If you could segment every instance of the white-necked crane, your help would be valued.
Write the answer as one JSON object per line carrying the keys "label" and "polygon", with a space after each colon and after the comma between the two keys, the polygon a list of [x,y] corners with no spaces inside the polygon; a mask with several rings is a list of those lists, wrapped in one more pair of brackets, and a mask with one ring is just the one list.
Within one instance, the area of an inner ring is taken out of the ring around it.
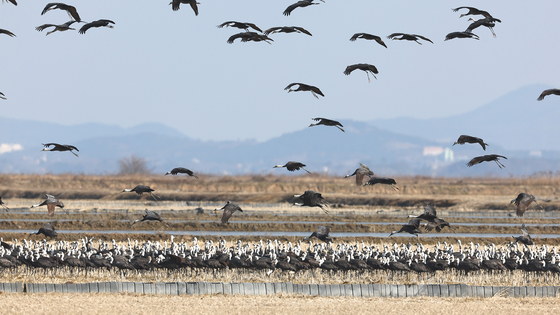
{"label": "white-necked crane", "polygon": [[363,179],[366,175],[367,176],[371,178],[374,174],[374,172],[369,169],[369,167],[364,164],[360,163],[360,167],[356,169],[353,173],[345,176],[344,178],[347,178],[352,176],[356,176],[355,179],[356,186],[361,186],[363,183]]}
{"label": "white-necked crane", "polygon": [[479,36],[473,33],[466,31],[462,32],[452,32],[446,35],[446,37],[444,41],[446,41],[457,38],[472,38],[478,40],[479,40]]}
{"label": "white-necked crane", "polygon": [[268,29],[263,32],[266,35],[283,32],[284,33],[295,33],[293,32],[306,34],[312,37],[312,34],[308,31],[301,27],[293,26],[285,26],[283,27],[273,27]]}
{"label": "white-necked crane", "polygon": [[230,201],[227,201],[226,206],[225,204],[222,208],[218,208],[213,211],[219,211],[223,210],[223,214],[221,218],[221,222],[224,224],[228,223],[229,220],[232,215],[237,211],[243,212],[243,211],[240,207],[240,206]]}
{"label": "white-necked crane", "polygon": [[467,32],[471,32],[475,29],[481,26],[487,27],[491,32],[493,35],[493,37],[497,37],[493,29],[494,26],[495,28],[495,22],[500,20],[491,18],[487,18],[476,20],[470,17],[469,21],[474,21],[468,27],[466,31]]}
{"label": "white-necked crane", "polygon": [[343,125],[339,122],[337,121],[324,118],[312,118],[312,120],[317,121],[319,122],[317,123],[313,123],[308,126],[310,127],[319,125],[332,126],[336,127],[339,129],[343,132],[344,132],[344,129],[342,129]]}
{"label": "white-necked crane", "polygon": [[485,149],[486,151],[486,146],[490,146],[488,144],[483,141],[483,139],[477,137],[466,135],[461,135],[456,142],[454,142],[453,146],[457,144],[462,145],[466,144],[464,143],[469,143],[473,144],[477,143],[480,144],[484,151]]}
{"label": "white-necked crane", "polygon": [[381,37],[374,35],[366,33],[355,33],[350,39],[350,41],[356,41],[356,39],[361,38],[368,40],[374,40],[379,44],[387,48],[386,44],[383,41]]}
{"label": "white-necked crane", "polygon": [[[314,3],[313,0],[301,0],[287,7],[283,13],[283,15],[288,16],[290,15],[293,10],[299,7],[306,7],[312,5],[317,5],[320,3]],[[325,1],[321,0],[319,0],[323,2]]]}
{"label": "white-necked crane", "polygon": [[499,160],[500,158],[507,159],[505,156],[503,156],[495,154],[489,154],[491,155],[486,155],[475,157],[468,162],[467,165],[469,167],[480,163],[485,162],[495,161],[497,165],[501,168],[506,167]]}
{"label": "white-necked crane", "polygon": [[[78,157],[78,156],[73,150],[79,151],[75,146],[71,145],[63,145],[55,143],[45,143],[47,144],[42,144],[44,147],[45,148],[40,151],[69,151],[73,154]],[[53,146],[52,147],[52,148],[49,147]]]}
{"label": "white-necked crane", "polygon": [[148,221],[158,221],[165,225],[165,226],[169,227],[169,225],[165,222],[163,220],[159,214],[153,211],[148,210],[146,209],[142,219],[135,220],[131,225],[133,225],[139,222]]}
{"label": "white-necked crane", "polygon": [[194,172],[189,169],[182,167],[178,167],[174,168],[165,174],[166,175],[178,175],[179,173],[186,174],[195,178],[199,178],[194,174]]}
{"label": "white-necked crane", "polygon": [[0,197],[0,206],[6,210],[6,212],[9,212],[10,209],[8,208],[2,200],[2,197]]}
{"label": "white-necked crane", "polygon": [[101,20],[94,21],[86,24],[80,28],[79,33],[80,34],[85,34],[87,30],[93,27],[101,27],[114,28],[114,26],[110,24],[114,24],[116,23],[112,21],[107,19],[99,19]]}
{"label": "white-necked crane", "polygon": [[217,26],[218,28],[229,27],[233,27],[241,29],[244,29],[245,31],[249,31],[249,28],[251,28],[259,32],[262,32],[262,30],[252,23],[243,22],[231,21],[227,21]]}
{"label": "white-necked crane", "polygon": [[273,44],[268,41],[274,41],[274,40],[265,35],[256,33],[257,32],[243,32],[241,33],[235,34],[229,37],[227,41],[227,43],[231,44],[233,43],[235,39],[240,38],[242,43],[243,42],[253,41],[257,42],[264,41],[270,44]]}
{"label": "white-necked crane", "polygon": [[448,227],[455,233],[454,229],[450,225],[448,222],[438,217],[437,218],[437,213],[435,208],[432,204],[427,204],[424,208],[424,213],[419,216],[415,216],[409,215],[411,217],[419,219],[429,221],[425,226],[425,231],[430,231],[435,228],[438,233],[446,226]]}
{"label": "white-necked crane", "polygon": [[397,186],[396,188],[396,182],[393,178],[383,177],[372,177],[363,185],[365,186],[369,185],[382,184],[388,185],[395,190],[399,190]]}
{"label": "white-necked crane", "polygon": [[[310,91],[313,95],[315,98],[319,99],[317,95],[320,95],[324,97],[324,95],[320,89],[315,86],[313,86],[301,83],[291,83],[283,90],[287,90],[288,92],[305,91]],[[294,89],[291,88],[294,86],[298,84],[298,87]]]}
{"label": "white-necked crane", "polygon": [[313,232],[310,236],[304,238],[303,241],[305,241],[313,237],[315,237],[322,241],[326,243],[334,241],[333,240],[329,234],[331,229],[327,226],[318,226],[317,232]]}
{"label": "white-necked crane", "polygon": [[373,73],[372,74],[376,80],[377,79],[375,75],[379,73],[377,69],[374,65],[362,63],[358,63],[360,64],[355,64],[347,66],[344,72],[345,75],[350,75],[353,71],[357,69],[366,72],[368,80],[368,82],[370,82],[369,73]]}
{"label": "white-necked crane", "polygon": [[[457,12],[462,9],[468,9],[468,12],[460,15],[460,18],[464,16],[473,15],[482,15],[486,18],[493,18],[487,11],[481,10],[478,9],[473,7],[469,7],[463,6],[464,7],[459,7],[451,10],[454,12]],[[497,20],[500,22],[502,21]]]}
{"label": "white-necked crane", "polygon": [[393,33],[386,37],[393,40],[403,40],[414,41],[421,45],[423,44],[419,42],[419,39],[421,39],[429,42],[433,44],[431,40],[426,37],[419,35],[415,34],[397,33]]}
{"label": "white-necked crane", "polygon": [[9,30],[1,29],[0,30],[0,34],[5,34],[11,37],[16,37],[16,35],[10,31]]}
{"label": "white-necked crane", "polygon": [[517,208],[516,213],[517,216],[522,217],[524,213],[528,208],[531,203],[534,202],[543,210],[544,210],[541,205],[537,202],[535,196],[531,194],[525,193],[520,193],[515,199],[511,200],[510,204],[511,203],[515,204]]}
{"label": "white-necked crane", "polygon": [[522,232],[522,235],[517,237],[512,236],[515,240],[514,244],[515,243],[520,242],[528,246],[533,245],[534,245],[534,242],[533,242],[531,237],[526,228],[525,224],[522,224],[521,228],[520,228]]}
{"label": "white-necked crane", "polygon": [[64,32],[62,31],[75,30],[75,29],[70,27],[72,24],[76,22],[77,21],[69,21],[65,23],[60,25],[50,24],[44,24],[39,26],[35,28],[38,31],[42,31],[47,28],[50,27],[54,27],[54,29],[53,30],[46,33],[46,36],[53,33],[57,31]]}
{"label": "white-necked crane", "polygon": [[329,214],[328,213],[328,202],[324,199],[320,193],[310,190],[308,190],[303,193],[305,194],[298,195],[294,195],[294,198],[298,198],[303,202],[301,203],[294,203],[295,206],[320,207],[325,213]]}
{"label": "white-necked crane", "polygon": [[29,234],[32,235],[37,235],[42,234],[46,237],[53,238],[58,236],[58,234],[55,229],[53,225],[50,223],[45,223],[44,226],[39,229],[38,232]]}
{"label": "white-necked crane", "polygon": [[156,191],[148,186],[144,185],[138,185],[132,189],[123,189],[122,193],[123,192],[135,192],[139,195],[142,195],[143,193],[147,193],[152,196],[153,199],[157,202],[156,196],[151,192]]}
{"label": "white-necked crane", "polygon": [[276,165],[272,168],[283,168],[283,167],[287,168],[288,171],[293,172],[297,170],[300,170],[300,168],[304,170],[308,173],[311,174],[311,172],[310,172],[304,168],[306,165],[300,162],[294,161],[290,161],[283,165]]}
{"label": "white-necked crane", "polygon": [[560,89],[556,88],[552,88],[554,89],[548,89],[543,91],[537,99],[538,101],[542,101],[544,98],[545,97],[549,95],[559,95],[560,97]]}
{"label": "white-necked crane", "polygon": [[419,238],[419,234],[423,233],[420,231],[419,227],[420,223],[420,219],[412,219],[406,224],[402,225],[401,229],[397,231],[393,231],[389,236],[389,237],[395,234],[404,232],[415,235]]}
{"label": "white-necked crane", "polygon": [[172,10],[175,11],[179,10],[181,4],[189,4],[197,17],[199,12],[197,4],[201,4],[195,0],[174,0],[168,4],[172,5]]}
{"label": "white-necked crane", "polygon": [[77,22],[78,22],[82,21],[75,7],[73,6],[62,3],[50,3],[46,5],[41,14],[42,15],[51,10],[58,9],[63,10],[67,12],[69,16]]}
{"label": "white-necked crane", "polygon": [[46,205],[48,210],[48,215],[50,216],[54,216],[54,212],[56,207],[64,208],[64,204],[54,196],[49,194],[45,194],[45,195],[47,199],[45,200],[41,203],[36,205],[32,205],[31,208],[34,208]]}

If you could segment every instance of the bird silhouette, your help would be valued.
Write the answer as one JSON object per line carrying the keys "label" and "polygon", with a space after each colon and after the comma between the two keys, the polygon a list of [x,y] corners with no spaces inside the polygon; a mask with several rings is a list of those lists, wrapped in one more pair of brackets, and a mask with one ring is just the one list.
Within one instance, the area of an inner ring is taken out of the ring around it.
{"label": "bird silhouette", "polygon": [[110,24],[116,24],[113,21],[105,19],[99,19],[101,20],[94,21],[86,24],[80,28],[79,33],[80,34],[85,34],[87,30],[93,27],[103,27],[114,28],[114,26]]}
{"label": "bird silhouette", "polygon": [[308,126],[310,127],[319,125],[332,126],[336,127],[339,129],[343,132],[344,132],[344,129],[342,129],[343,125],[339,122],[337,121],[324,118],[312,118],[312,120],[317,121],[319,122],[317,123],[313,123]]}
{"label": "bird silhouette", "polygon": [[560,89],[554,88],[552,89],[548,89],[543,91],[537,99],[538,101],[542,101],[544,98],[545,97],[549,95],[560,95]]}
{"label": "bird silhouette", "polygon": [[316,232],[314,232],[309,236],[303,239],[305,241],[313,237],[315,237],[322,241],[326,243],[331,242],[334,240],[329,236],[330,230],[331,229],[327,226],[319,226]]}
{"label": "bird silhouette", "polygon": [[42,206],[46,205],[48,210],[48,215],[50,216],[54,216],[54,212],[56,207],[64,208],[64,204],[60,201],[54,196],[49,194],[45,194],[45,195],[47,199],[45,200],[41,203],[37,205],[32,205],[31,208],[39,207]]}
{"label": "bird silhouette", "polygon": [[[288,92],[305,91],[310,91],[313,95],[315,97],[318,99],[318,95],[320,95],[324,97],[324,95],[320,89],[314,86],[309,85],[301,83],[291,83],[283,90],[287,90]],[[294,89],[291,88],[294,86],[298,84],[298,87]]]}
{"label": "bird silhouette", "polygon": [[190,4],[190,5],[196,16],[198,16],[198,12],[199,13],[197,4],[201,4],[195,0],[172,0],[174,1],[170,2],[170,5],[172,5],[172,10],[175,11],[179,10],[181,4]]}
{"label": "bird silhouette", "polygon": [[363,185],[365,186],[369,185],[382,184],[388,185],[392,188],[397,191],[399,190],[397,186],[396,188],[396,182],[393,178],[383,177],[372,177]]}
{"label": "bird silhouette", "polygon": [[243,212],[243,211],[240,207],[240,206],[230,201],[227,201],[226,206],[225,204],[222,208],[218,208],[213,211],[219,211],[223,210],[223,215],[222,213],[221,221],[223,224],[227,224],[231,216],[237,211]]}
{"label": "bird silhouette", "polygon": [[311,174],[311,172],[310,172],[304,168],[306,165],[300,162],[292,161],[290,161],[283,165],[276,165],[272,168],[281,168],[286,167],[288,171],[293,172],[300,169],[300,168],[304,170],[308,173]]}
{"label": "bird silhouette", "polygon": [[418,40],[421,39],[427,41],[433,44],[433,42],[429,39],[423,36],[415,34],[397,33],[393,33],[386,37],[393,40],[403,40],[414,41],[421,45],[423,44]]}
{"label": "bird silhouette", "polygon": [[509,202],[514,204],[517,208],[516,213],[517,216],[522,217],[525,212],[528,208],[532,202],[534,202],[543,210],[544,210],[540,204],[538,204],[534,195],[526,193],[521,193],[514,199]]}
{"label": "bird silhouette", "polygon": [[170,171],[165,174],[166,175],[178,175],[179,173],[186,174],[195,178],[198,178],[191,170],[183,167],[176,167],[178,168],[174,168]]}
{"label": "bird silhouette", "polygon": [[58,9],[63,10],[67,12],[69,16],[77,22],[81,22],[81,19],[75,7],[73,6],[62,3],[50,3],[45,6],[45,7],[42,12],[41,15],[43,15],[49,11],[56,9]]}
{"label": "bird silhouette", "polygon": [[379,44],[387,48],[386,44],[383,41],[381,37],[374,35],[366,33],[355,33],[350,39],[350,41],[356,41],[356,39],[360,38],[368,40],[374,40]]}
{"label": "bird silhouette", "polygon": [[148,186],[142,185],[138,185],[132,189],[123,189],[122,193],[123,192],[135,192],[139,195],[142,195],[143,193],[147,193],[152,196],[153,199],[157,202],[156,196],[151,192],[156,191]]}
{"label": "bird silhouette", "polygon": [[158,221],[162,223],[166,226],[168,227],[169,225],[165,222],[163,220],[159,214],[153,211],[148,210],[146,209],[142,219],[135,220],[132,224],[133,225],[139,222],[148,221]]}
{"label": "bird silhouette", "polygon": [[484,151],[485,150],[486,150],[487,143],[484,143],[483,139],[476,137],[465,135],[461,135],[458,139],[453,145],[453,146],[457,144],[462,145],[466,143],[472,143],[470,144],[478,143],[480,144]]}
{"label": "bird silhouette", "polygon": [[508,159],[504,156],[503,156],[495,154],[489,154],[491,155],[487,155],[475,157],[468,162],[467,165],[469,167],[480,163],[485,162],[495,161],[497,165],[501,168],[506,167],[499,160],[499,158]]}
{"label": "bird silhouette", "polygon": [[361,63],[359,64],[348,65],[343,73],[346,75],[350,75],[353,71],[357,69],[366,72],[367,78],[368,78],[368,82],[370,82],[369,73],[373,73],[372,74],[376,80],[377,79],[375,75],[379,73],[377,69],[374,65]]}
{"label": "bird silhouette", "polygon": [[301,203],[294,203],[294,205],[298,206],[317,207],[321,208],[324,212],[328,214],[328,202],[324,199],[320,193],[311,190],[307,190],[301,195],[294,195],[295,198],[299,198],[301,201]]}
{"label": "bird silhouette", "polygon": [[352,176],[356,176],[355,181],[356,179],[356,186],[361,186],[363,183],[363,179],[366,175],[367,176],[371,178],[374,174],[374,172],[370,170],[367,166],[359,162],[360,166],[360,167],[356,169],[353,173],[345,176],[344,178],[347,178]]}

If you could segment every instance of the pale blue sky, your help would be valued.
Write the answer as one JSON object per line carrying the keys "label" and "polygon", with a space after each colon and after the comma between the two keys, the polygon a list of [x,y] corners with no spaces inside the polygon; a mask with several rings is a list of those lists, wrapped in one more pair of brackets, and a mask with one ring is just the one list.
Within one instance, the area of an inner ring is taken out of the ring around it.
{"label": "pale blue sky", "polygon": [[[16,38],[0,35],[0,89],[9,100],[0,102],[1,117],[52,121],[67,124],[97,122],[130,126],[146,122],[163,122],[192,138],[208,140],[251,139],[264,140],[309,126],[311,117],[362,120],[408,116],[421,118],[438,117],[461,113],[483,105],[504,94],[525,85],[538,83],[560,87],[560,42],[555,39],[560,28],[560,1],[415,1],[329,0],[318,5],[294,10],[289,17],[281,15],[285,8],[297,0],[199,0],[199,17],[185,4],[175,13],[167,1],[97,0],[69,0],[64,3],[75,5],[83,21],[110,19],[116,22],[115,29],[92,28],[84,35],[71,31],[45,36],[46,31],[36,32],[34,27],[47,23],[61,24],[69,20],[66,12],[58,10],[39,15],[48,1],[21,0],[17,7],[7,3],[0,5],[0,27],[15,32]],[[276,26],[301,26],[313,33],[312,37],[301,34],[272,34],[273,44],[251,42],[227,44],[226,39],[241,30],[215,27],[228,20],[256,23],[263,30]],[[446,33],[465,30],[470,22],[451,9],[460,6],[474,6],[488,11],[503,22],[495,27],[496,38],[485,28],[476,29],[481,40],[459,39],[444,42]],[[385,40],[388,50],[372,41],[359,40],[351,43],[349,39],[355,32],[366,32],[385,37],[393,32],[416,33],[430,38],[435,44]],[[378,79],[368,83],[365,73],[357,71],[348,76],[343,75],[345,66],[356,63],[371,63],[379,69]],[[294,81],[318,86],[326,96],[317,100],[309,92],[287,93],[283,88]]]}

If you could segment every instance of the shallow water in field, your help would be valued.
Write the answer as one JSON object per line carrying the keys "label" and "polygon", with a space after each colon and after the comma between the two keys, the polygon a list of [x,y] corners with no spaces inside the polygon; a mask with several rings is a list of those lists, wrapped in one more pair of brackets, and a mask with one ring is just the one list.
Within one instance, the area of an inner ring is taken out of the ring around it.
{"label": "shallow water in field", "polygon": [[[404,224],[406,220],[398,222],[380,222],[360,221],[356,222],[334,221],[287,221],[255,220],[230,220],[229,223],[246,224],[256,223],[261,224],[310,224],[333,225],[355,224],[364,225],[400,225]],[[481,226],[479,225],[504,227],[517,226],[521,225],[518,223],[500,223],[471,222],[467,223],[453,223],[452,226]],[[70,222],[76,220],[68,219],[58,219],[54,220],[50,219],[6,219],[2,221],[25,222],[51,222],[55,221],[60,222]],[[219,220],[165,220],[165,222],[172,223],[188,223],[192,222],[201,223],[206,223],[219,222]],[[540,226],[544,227],[549,226],[557,226],[560,224],[548,223],[525,223],[526,226]],[[130,222],[134,220],[124,220],[112,220],[110,221],[123,222]],[[96,221],[94,220],[81,220],[84,221]]]}
{"label": "shallow water in field", "polygon": [[[305,237],[311,234],[308,232],[277,231],[272,232],[262,231],[178,231],[130,230],[57,230],[58,233],[71,234],[113,234],[157,234],[180,235],[211,236],[254,236],[269,237],[286,236]],[[460,237],[464,238],[469,237],[481,238],[508,237],[512,236],[509,234],[480,233],[427,233],[420,235],[420,238],[433,237]],[[389,233],[366,233],[338,232],[330,233],[330,237],[388,237]],[[0,233],[34,233],[38,230],[20,229],[2,229]],[[560,234],[534,234],[532,239],[543,238],[560,238]],[[410,234],[400,233],[391,237],[411,237]]]}

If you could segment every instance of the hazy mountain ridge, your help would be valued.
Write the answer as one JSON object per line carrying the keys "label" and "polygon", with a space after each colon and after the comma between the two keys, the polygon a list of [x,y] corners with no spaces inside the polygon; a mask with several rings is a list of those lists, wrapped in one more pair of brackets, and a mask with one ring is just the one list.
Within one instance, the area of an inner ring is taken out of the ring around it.
{"label": "hazy mountain ridge", "polygon": [[464,114],[440,118],[418,119],[406,117],[391,119],[378,119],[369,122],[373,125],[386,130],[452,144],[461,134],[466,134],[480,137],[491,145],[489,149],[493,148],[492,144],[498,144],[506,149],[517,150],[543,151],[547,150],[560,151],[560,141],[557,140],[557,136],[560,132],[560,124],[556,123],[560,115],[560,98],[553,96],[549,96],[540,102],[536,100],[542,91],[551,87],[544,85],[532,85],[522,87]]}
{"label": "hazy mountain ridge", "polygon": [[[0,172],[21,173],[60,173],[113,174],[118,171],[118,160],[133,155],[145,158],[150,168],[157,173],[164,173],[174,167],[181,166],[189,168],[198,173],[229,174],[258,173],[289,173],[284,169],[271,169],[274,165],[293,160],[305,163],[310,171],[339,175],[350,173],[362,162],[369,166],[379,176],[414,175],[443,176],[521,176],[543,171],[555,172],[560,169],[560,143],[554,139],[560,127],[552,122],[560,113],[560,104],[553,98],[547,103],[534,100],[545,86],[528,86],[515,91],[463,115],[425,120],[402,118],[375,121],[375,126],[371,123],[341,120],[346,133],[332,127],[318,126],[284,134],[264,142],[248,141],[202,141],[190,138],[170,127],[156,123],[144,124],[128,128],[95,123],[70,126],[48,123],[0,118]],[[499,169],[495,163],[484,163],[470,168],[465,165],[472,157],[494,153],[506,156],[505,169]],[[76,145],[80,150],[78,158],[67,152],[41,152],[41,142],[49,141]],[[469,134],[482,137],[490,145],[485,152],[479,145],[451,146],[460,134]],[[518,148],[508,150],[503,147]],[[21,147],[7,145],[19,144]]]}

